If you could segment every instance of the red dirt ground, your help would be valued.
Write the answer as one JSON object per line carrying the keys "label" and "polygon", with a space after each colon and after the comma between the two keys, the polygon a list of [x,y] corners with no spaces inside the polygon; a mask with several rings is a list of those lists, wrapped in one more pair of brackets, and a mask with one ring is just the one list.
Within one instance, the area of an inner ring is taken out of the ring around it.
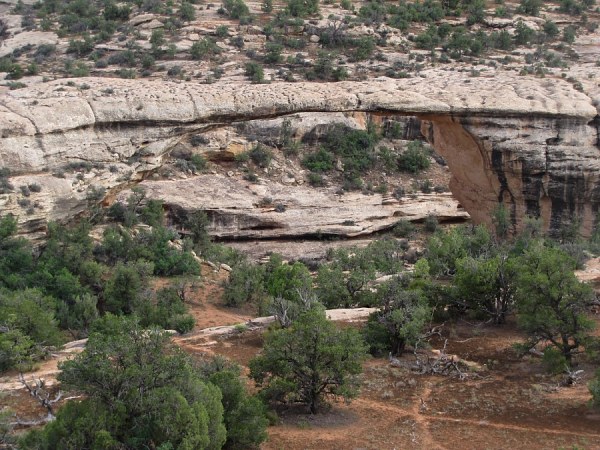
{"label": "red dirt ground", "polygon": [[[511,345],[524,339],[513,323],[501,327],[461,322],[443,327],[443,338],[448,339],[447,351],[486,367],[482,372],[463,381],[441,376],[420,375],[405,367],[394,367],[385,359],[369,359],[364,365],[363,386],[360,396],[350,403],[336,402],[328,412],[312,416],[295,408],[278,409],[279,424],[269,427],[269,439],[260,447],[264,450],[329,449],[459,449],[463,450],[502,449],[575,449],[600,450],[600,414],[592,412],[587,405],[590,397],[586,384],[593,374],[593,366],[583,362],[580,367],[585,370],[582,382],[572,387],[559,387],[560,376],[554,377],[546,374],[539,358],[532,356],[518,357]],[[254,311],[225,309],[219,305],[222,289],[220,284],[226,276],[225,272],[214,273],[206,269],[201,284],[197,284],[188,295],[190,306],[198,322],[196,329],[246,322],[253,315]],[[222,354],[245,366],[262,346],[262,331],[253,330],[222,338],[195,338],[195,334],[175,339],[185,350],[193,354]],[[43,416],[43,412],[22,389],[0,397],[0,406],[9,405],[24,419]],[[442,348],[443,340],[431,342],[433,348]],[[414,356],[408,355],[401,358],[409,366]],[[56,361],[47,361],[42,366],[55,366]]]}
{"label": "red dirt ground", "polygon": [[[524,339],[512,324],[502,328],[490,326],[474,328],[467,324],[460,324],[445,332],[449,352],[490,367],[477,377],[462,381],[454,378],[416,374],[407,368],[392,367],[386,359],[371,359],[365,363],[363,388],[359,397],[348,405],[341,402],[335,403],[329,412],[312,416],[293,408],[279,410],[280,423],[269,428],[269,440],[260,448],[267,449],[466,449],[600,449],[600,415],[592,412],[587,406],[590,396],[585,382],[592,375],[592,367],[583,364],[586,374],[585,381],[572,387],[559,387],[560,379],[546,374],[539,361],[533,357],[519,358],[510,345]],[[224,355],[243,365],[261,349],[262,340],[260,331],[252,331],[218,341],[212,348],[214,352]],[[411,355],[401,358],[408,363],[412,359]],[[434,342],[433,348],[442,347]]]}

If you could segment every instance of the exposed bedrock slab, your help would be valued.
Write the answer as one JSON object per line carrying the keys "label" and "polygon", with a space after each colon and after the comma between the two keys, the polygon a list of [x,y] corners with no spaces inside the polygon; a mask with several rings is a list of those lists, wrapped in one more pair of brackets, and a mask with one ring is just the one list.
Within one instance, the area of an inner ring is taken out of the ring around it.
{"label": "exposed bedrock slab", "polygon": [[[143,185],[149,197],[162,199],[171,208],[189,211],[203,208],[211,219],[207,229],[212,236],[222,239],[266,239],[285,238],[292,239],[310,236],[340,236],[353,238],[368,235],[391,227],[400,219],[415,221],[422,220],[429,214],[435,214],[439,220],[463,220],[469,217],[450,194],[424,194],[399,200],[379,194],[365,195],[358,193],[337,194],[334,188],[315,189],[308,186],[288,186],[275,182],[266,182],[255,184],[225,176],[206,174],[185,180],[169,181],[144,181]],[[121,201],[125,200],[129,194],[126,190],[121,195]]]}
{"label": "exposed bedrock slab", "polygon": [[600,202],[598,129],[600,125],[594,99],[600,98],[598,92],[580,93],[560,79],[534,79],[502,74],[495,77],[462,79],[459,73],[430,71],[423,74],[427,77],[402,80],[377,79],[369,82],[305,83],[258,85],[211,85],[140,80],[84,79],[89,89],[78,89],[81,80],[62,80],[12,91],[0,99],[0,167],[9,167],[21,182],[43,182],[50,172],[60,172],[67,162],[101,163],[92,174],[68,178],[71,195],[44,199],[41,207],[27,215],[18,201],[18,192],[0,195],[1,211],[17,213],[25,230],[39,226],[46,218],[66,219],[85,208],[90,187],[104,187],[111,193],[137,181],[162,164],[164,157],[181,141],[190,136],[237,122],[275,117],[301,112],[338,112],[361,111],[379,114],[401,114],[420,117],[424,134],[447,161],[452,173],[451,190],[476,222],[489,222],[490,214],[501,200],[509,209],[516,229],[526,214],[542,216],[548,227],[558,229],[564,220],[582,219],[584,233],[589,233]]}

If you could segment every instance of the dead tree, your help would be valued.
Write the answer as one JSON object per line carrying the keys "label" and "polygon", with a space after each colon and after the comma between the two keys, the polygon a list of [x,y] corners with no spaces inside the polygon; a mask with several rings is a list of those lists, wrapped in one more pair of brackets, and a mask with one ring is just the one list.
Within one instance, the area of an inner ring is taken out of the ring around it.
{"label": "dead tree", "polygon": [[307,289],[296,289],[298,296],[298,301],[293,301],[285,299],[279,295],[274,299],[270,309],[270,311],[283,328],[289,327],[294,320],[304,311],[311,309],[318,300],[314,293]]}
{"label": "dead tree", "polygon": [[270,309],[274,316],[277,321],[278,321],[282,328],[286,328],[290,326],[292,321],[292,315],[291,311],[293,307],[291,302],[282,298],[281,296],[277,296],[273,301]]}
{"label": "dead tree", "polygon": [[568,367],[565,370],[565,374],[563,379],[560,384],[563,386],[573,386],[577,384],[581,381],[584,370],[573,370]]}
{"label": "dead tree", "polygon": [[431,354],[420,352],[418,350],[418,346],[416,346],[414,351],[415,361],[414,369],[418,371],[421,374],[433,374],[457,377],[461,380],[467,379],[468,375],[464,369],[464,365],[456,355],[449,355],[446,353],[447,339],[446,339],[443,347],[438,354],[431,355]]}
{"label": "dead tree", "polygon": [[[45,421],[49,421],[54,420],[55,416],[54,411],[54,404],[61,400],[62,396],[62,392],[59,390],[52,399],[51,397],[51,393],[46,387],[46,383],[44,379],[40,378],[33,378],[31,382],[28,383],[25,379],[22,373],[19,374],[19,379],[24,386],[29,392],[32,397],[34,397],[47,412],[47,417]],[[25,425],[25,423],[18,422],[21,425]]]}

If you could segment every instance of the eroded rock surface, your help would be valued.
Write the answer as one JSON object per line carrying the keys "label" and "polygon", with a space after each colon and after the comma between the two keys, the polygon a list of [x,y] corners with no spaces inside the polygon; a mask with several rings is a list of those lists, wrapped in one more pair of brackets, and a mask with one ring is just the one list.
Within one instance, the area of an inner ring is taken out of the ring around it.
{"label": "eroded rock surface", "polygon": [[[255,184],[219,175],[201,175],[187,180],[165,181],[145,181],[144,186],[149,197],[162,199],[170,208],[181,208],[188,211],[202,209],[206,211],[211,221],[208,227],[209,234],[222,239],[254,239],[297,238],[311,235],[353,237],[365,236],[392,227],[399,219],[422,220],[429,214],[433,214],[440,220],[457,220],[469,218],[467,214],[450,194],[422,194],[397,200],[391,196],[385,197],[380,194],[366,195],[354,193],[337,194],[334,188],[316,190],[308,186],[287,186],[281,183],[269,182]],[[129,194],[124,191],[121,196],[123,201]]]}
{"label": "eroded rock surface", "polygon": [[591,98],[598,98],[598,92],[580,93],[561,79],[522,79],[505,73],[489,79],[481,78],[464,79],[444,72],[424,71],[424,77],[401,80],[378,79],[369,82],[303,83],[260,85],[217,85],[86,78],[84,90],[78,84],[81,80],[61,80],[11,92],[0,100],[0,167],[9,167],[19,182],[42,183],[51,172],[61,175],[67,161],[93,164],[97,168],[85,174],[65,175],[71,195],[48,196],[33,209],[27,204],[28,216],[18,200],[18,192],[0,195],[2,211],[16,213],[27,231],[40,227],[46,218],[66,219],[86,208],[88,202],[97,200],[99,187],[110,194],[143,178],[147,174],[161,166],[163,159],[177,144],[193,135],[239,121],[280,116],[303,111],[330,112],[365,111],[381,114],[401,114],[417,116],[423,121],[423,131],[433,145],[446,159],[452,173],[451,190],[476,222],[489,222],[490,213],[501,200],[508,206],[517,229],[524,214],[541,215],[548,227],[558,229],[564,219],[582,218],[584,234],[589,232],[599,204],[598,113]]}

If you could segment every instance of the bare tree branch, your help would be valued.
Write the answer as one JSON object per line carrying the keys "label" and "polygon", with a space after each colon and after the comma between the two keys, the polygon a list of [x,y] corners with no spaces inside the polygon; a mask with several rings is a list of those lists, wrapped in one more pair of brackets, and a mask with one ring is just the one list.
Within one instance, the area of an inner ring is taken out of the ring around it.
{"label": "bare tree branch", "polygon": [[33,397],[46,409],[51,420],[55,418],[53,405],[62,399],[62,392],[59,390],[53,398],[51,398],[51,393],[46,387],[46,383],[44,379],[40,378],[33,378],[31,383],[26,381],[22,373],[19,373],[19,380],[29,392],[32,397]]}

